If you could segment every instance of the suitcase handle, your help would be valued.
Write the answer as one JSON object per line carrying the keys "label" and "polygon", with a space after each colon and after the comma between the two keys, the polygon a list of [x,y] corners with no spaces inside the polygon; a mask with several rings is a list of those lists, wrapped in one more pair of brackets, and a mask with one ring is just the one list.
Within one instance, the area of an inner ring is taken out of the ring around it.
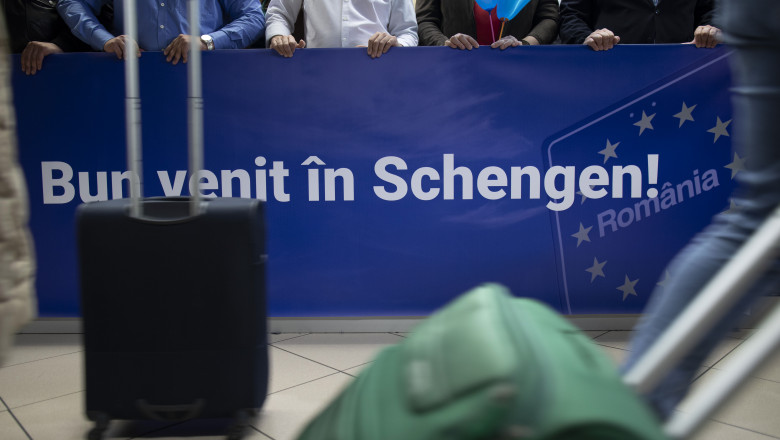
{"label": "suitcase handle", "polygon": [[[137,49],[138,31],[136,0],[126,0],[123,6],[123,24],[125,33],[128,37],[125,60],[125,113],[127,158],[128,166],[131,176],[137,176],[137,182],[130,182],[130,216],[140,219],[143,215],[141,200],[143,196],[143,179],[141,141],[141,106],[138,59],[133,55]],[[188,97],[188,166],[191,177],[203,168],[203,113],[202,76],[200,38],[200,2],[196,0],[187,0],[187,17],[191,38],[189,48],[189,61],[187,65]],[[191,194],[190,215],[194,217],[202,214],[201,205],[202,196],[196,185],[190,187]]]}
{"label": "suitcase handle", "polygon": [[172,422],[188,420],[195,418],[201,413],[205,405],[205,399],[196,399],[192,404],[164,405],[154,405],[149,403],[144,399],[137,399],[136,404],[141,413],[148,418],[157,421]]}

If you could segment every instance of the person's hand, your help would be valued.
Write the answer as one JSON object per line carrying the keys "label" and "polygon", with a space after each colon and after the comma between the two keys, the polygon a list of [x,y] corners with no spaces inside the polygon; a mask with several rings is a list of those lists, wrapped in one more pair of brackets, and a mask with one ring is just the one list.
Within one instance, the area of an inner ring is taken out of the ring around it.
{"label": "person's hand", "polygon": [[478,42],[471,36],[466,34],[459,33],[454,35],[445,41],[444,45],[452,48],[459,49],[464,50],[462,49],[470,50],[474,48],[478,48],[479,46]]}
{"label": "person's hand", "polygon": [[588,46],[595,51],[609,50],[619,43],[620,39],[621,38],[608,29],[604,28],[593,32],[586,38],[583,44]]}
{"label": "person's hand", "polygon": [[[171,62],[175,66],[180,59],[183,63],[187,63],[190,44],[192,36],[180,33],[163,51],[167,62]],[[200,40],[199,45],[201,50],[206,50],[205,44]]]}
{"label": "person's hand", "polygon": [[721,30],[715,27],[708,25],[698,26],[694,33],[694,40],[690,43],[695,45],[699,48],[714,48],[720,41]]}
{"label": "person's hand", "polygon": [[388,51],[392,46],[398,46],[398,42],[396,37],[384,32],[377,32],[369,38],[367,53],[372,58],[377,58]]}
{"label": "person's hand", "polygon": [[42,69],[42,63],[45,56],[54,53],[63,53],[62,49],[54,43],[35,41],[30,41],[21,54],[21,66],[26,75],[33,75],[38,71]]}
{"label": "person's hand", "polygon": [[[125,35],[120,35],[109,40],[104,44],[103,51],[116,54],[118,59],[124,59],[125,57],[127,43],[133,41]],[[137,50],[137,56],[140,57],[141,55],[141,51],[136,44]]]}
{"label": "person's hand", "polygon": [[296,43],[295,38],[291,35],[274,35],[270,41],[270,48],[274,50],[281,55],[288,58],[293,56],[295,50],[305,48],[306,44],[303,39]]}
{"label": "person's hand", "polygon": [[516,47],[522,45],[522,42],[513,36],[505,36],[491,44],[491,48],[495,49],[496,48],[500,48],[502,51],[509,47]]}

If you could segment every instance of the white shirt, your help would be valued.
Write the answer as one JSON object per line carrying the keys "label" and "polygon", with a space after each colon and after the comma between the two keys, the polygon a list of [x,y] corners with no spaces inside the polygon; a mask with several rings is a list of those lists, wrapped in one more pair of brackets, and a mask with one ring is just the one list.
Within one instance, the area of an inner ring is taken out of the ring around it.
{"label": "white shirt", "polygon": [[266,12],[266,47],[270,47],[270,41],[273,36],[292,34],[296,18],[301,7],[304,11],[306,48],[329,48],[367,46],[369,38],[377,32],[385,32],[396,37],[400,46],[417,46],[418,42],[416,16],[412,0],[271,0]]}

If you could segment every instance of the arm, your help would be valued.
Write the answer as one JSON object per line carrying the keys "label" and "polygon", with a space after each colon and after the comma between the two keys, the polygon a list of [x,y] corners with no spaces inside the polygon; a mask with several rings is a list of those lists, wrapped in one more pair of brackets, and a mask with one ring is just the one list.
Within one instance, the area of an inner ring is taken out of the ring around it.
{"label": "arm", "polygon": [[271,39],[275,36],[287,36],[292,34],[295,21],[302,5],[303,0],[272,0],[267,8],[266,27],[266,47],[270,47]]}
{"label": "arm", "polygon": [[[536,11],[533,22],[533,26],[527,37],[531,37],[535,39],[538,44],[552,44],[558,34],[559,8],[557,0],[541,0]],[[530,38],[526,38],[531,44],[535,44]]]}
{"label": "arm", "polygon": [[593,0],[562,0],[560,7],[560,35],[562,43],[567,44],[582,44],[585,40],[594,30],[590,27],[594,17],[596,7]]}
{"label": "arm", "polygon": [[245,48],[262,36],[266,23],[259,0],[220,0],[229,17],[236,17],[229,23],[228,23],[218,30],[209,34],[213,40],[215,49],[232,49]]}
{"label": "arm", "polygon": [[103,51],[106,43],[114,37],[98,20],[96,16],[95,11],[100,9],[102,5],[106,0],[60,0],[57,5],[58,12],[76,37],[88,44],[96,51]]}
{"label": "arm", "polygon": [[[256,0],[219,0],[219,6],[225,10],[225,16],[236,18],[218,29],[207,34],[212,38],[213,45],[212,49],[237,49],[247,47],[260,37],[264,29],[265,21],[262,11],[260,2]],[[189,55],[190,43],[193,38],[199,39],[200,35],[179,34],[163,51],[167,61],[175,65],[180,59],[186,64]],[[207,46],[201,41],[199,50],[206,50]]]}
{"label": "arm", "polygon": [[442,46],[449,37],[444,35],[441,28],[442,24],[441,1],[447,0],[417,0],[416,9],[420,45],[427,46]]}
{"label": "arm", "polygon": [[368,39],[367,50],[368,55],[373,58],[377,58],[394,46],[417,46],[418,41],[417,30],[417,24],[412,0],[391,0],[391,7],[389,21],[387,25],[387,32],[377,32]]}
{"label": "arm", "polygon": [[[57,11],[55,6],[52,13],[56,15],[57,23],[55,28],[57,33],[52,38],[47,41],[56,45],[64,52],[83,52],[92,50],[89,46],[74,35],[68,25],[62,19]],[[102,17],[98,17],[99,21]]]}
{"label": "arm", "polygon": [[[44,33],[40,33],[31,37],[33,41],[29,41],[20,54],[22,71],[28,75],[34,75],[37,71],[41,70],[44,58],[51,54],[66,52],[87,51],[91,48],[74,36],[64,21],[62,20],[55,7],[42,9],[46,13],[45,17],[27,17],[28,22],[39,25],[44,30],[51,30],[55,33],[48,38],[44,37]],[[24,20],[22,17],[13,17],[13,19]]]}
{"label": "arm", "polygon": [[396,37],[399,46],[411,47],[418,46],[417,23],[413,0],[392,0],[392,3],[389,21],[387,28],[390,35]]}

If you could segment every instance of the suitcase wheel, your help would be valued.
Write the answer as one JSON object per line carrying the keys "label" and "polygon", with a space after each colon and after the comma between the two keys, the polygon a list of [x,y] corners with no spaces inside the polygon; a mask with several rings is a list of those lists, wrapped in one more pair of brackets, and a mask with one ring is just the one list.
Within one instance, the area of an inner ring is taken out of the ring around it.
{"label": "suitcase wheel", "polygon": [[100,412],[91,412],[87,415],[89,419],[95,421],[95,426],[89,431],[87,436],[88,440],[102,440],[109,426],[110,420],[107,414]]}
{"label": "suitcase wheel", "polygon": [[256,414],[256,411],[250,409],[238,411],[235,416],[228,429],[226,440],[241,440],[245,435],[249,428],[251,420]]}

